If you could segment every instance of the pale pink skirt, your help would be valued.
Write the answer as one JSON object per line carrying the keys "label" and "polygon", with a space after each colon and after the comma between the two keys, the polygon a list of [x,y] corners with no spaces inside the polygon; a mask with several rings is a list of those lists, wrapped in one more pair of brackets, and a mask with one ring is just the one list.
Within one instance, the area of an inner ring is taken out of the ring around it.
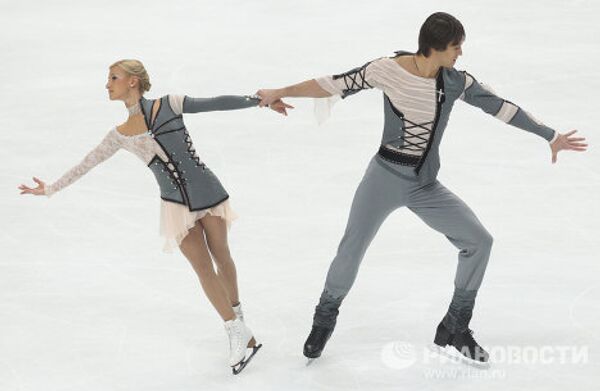
{"label": "pale pink skirt", "polygon": [[202,218],[208,214],[214,216],[218,216],[224,219],[229,230],[232,222],[239,216],[230,208],[229,198],[213,207],[197,211],[191,212],[186,205],[176,203],[163,200],[161,200],[160,229],[160,234],[165,240],[163,248],[163,252],[172,253],[174,248],[178,248],[181,242],[188,233],[188,230],[194,226],[197,220]]}

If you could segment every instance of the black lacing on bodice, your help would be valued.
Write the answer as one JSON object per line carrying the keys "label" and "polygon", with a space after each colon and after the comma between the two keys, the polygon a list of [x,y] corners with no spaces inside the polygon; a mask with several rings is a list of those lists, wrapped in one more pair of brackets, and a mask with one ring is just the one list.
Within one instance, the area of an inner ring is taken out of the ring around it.
{"label": "black lacing on bodice", "polygon": [[342,99],[348,96],[356,93],[364,89],[373,88],[366,80],[366,69],[370,62],[368,62],[362,66],[353,69],[347,72],[331,76],[335,80],[342,78],[347,88],[343,90]]}
{"label": "black lacing on bodice", "polygon": [[[398,137],[406,144],[398,148],[411,151],[420,152],[424,152],[430,139],[421,137],[426,134],[430,135],[431,129],[426,127],[428,125],[432,125],[434,121],[429,121],[421,123],[416,123],[410,120],[405,117],[403,117],[405,124],[404,131],[404,135]],[[421,129],[426,131],[426,133],[421,132],[419,133],[411,131],[411,129]],[[409,140],[411,138],[416,138],[420,141]],[[410,125],[406,125],[407,122]]]}
{"label": "black lacing on bodice", "polygon": [[196,167],[204,166],[204,165],[200,160],[198,155],[197,157],[196,151],[193,145],[191,137],[187,129],[184,129],[185,140],[184,138],[184,140],[187,146],[187,151],[191,158],[195,161],[196,165]]}

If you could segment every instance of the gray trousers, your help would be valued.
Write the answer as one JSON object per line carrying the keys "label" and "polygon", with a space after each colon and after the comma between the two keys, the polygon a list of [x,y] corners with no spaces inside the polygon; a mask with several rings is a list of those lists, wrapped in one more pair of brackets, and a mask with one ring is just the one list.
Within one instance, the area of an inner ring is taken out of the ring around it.
{"label": "gray trousers", "polygon": [[400,177],[378,163],[375,156],[371,161],[359,186],[356,191],[344,235],[339,245],[337,253],[328,271],[325,287],[315,312],[314,325],[334,328],[339,306],[355,281],[359,267],[367,249],[383,222],[391,212],[405,205],[433,229],[445,235],[454,246],[459,249],[458,264],[454,281],[455,291],[448,312],[442,321],[451,332],[464,331],[467,327],[470,320],[476,294],[481,284],[490,255],[493,239],[467,205],[438,181],[423,186],[414,181]]}

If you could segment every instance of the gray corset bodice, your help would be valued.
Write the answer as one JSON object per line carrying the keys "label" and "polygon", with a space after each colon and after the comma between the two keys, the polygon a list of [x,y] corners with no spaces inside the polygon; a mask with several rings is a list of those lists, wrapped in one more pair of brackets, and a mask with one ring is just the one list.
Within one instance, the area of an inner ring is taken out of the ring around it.
{"label": "gray corset bodice", "polygon": [[388,148],[393,147],[398,148],[404,146],[404,137],[407,133],[407,129],[424,125],[412,122],[392,104],[388,96],[384,92],[384,130],[380,149],[377,154],[380,163],[395,173],[407,178],[415,179],[424,184],[434,181],[440,167],[439,146],[455,101],[459,96],[464,88],[464,80],[458,72],[452,69],[442,68],[436,78],[436,103],[435,116],[427,139],[422,139],[413,149],[420,153],[412,155],[404,154]]}
{"label": "gray corset bodice", "polygon": [[195,211],[210,208],[230,197],[218,179],[206,165],[200,161],[193,146],[191,138],[186,128],[181,114],[175,114],[170,106],[168,96],[161,98],[160,107],[154,121],[152,123],[152,107],[155,101],[141,98],[140,103],[148,131],[152,138],[157,142],[168,158],[166,162],[156,154],[148,165],[156,179],[160,188],[161,199],[187,205],[190,211]]}

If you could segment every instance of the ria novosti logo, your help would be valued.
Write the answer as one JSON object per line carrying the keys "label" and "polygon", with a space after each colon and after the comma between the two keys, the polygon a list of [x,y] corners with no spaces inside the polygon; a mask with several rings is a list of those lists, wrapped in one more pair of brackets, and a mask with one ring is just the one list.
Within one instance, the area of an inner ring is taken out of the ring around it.
{"label": "ria novosti logo", "polygon": [[417,360],[417,355],[415,347],[410,343],[403,341],[396,341],[385,344],[381,352],[381,360],[386,366],[392,369],[404,369],[413,365]]}
{"label": "ria novosti logo", "polygon": [[[487,350],[489,354],[489,362],[493,365],[501,364],[506,365],[524,364],[531,365],[585,365],[589,363],[589,346],[571,346],[567,345],[555,346],[512,346],[497,346]],[[425,347],[417,348],[411,343],[404,341],[393,341],[385,344],[381,350],[381,361],[387,368],[399,370],[408,368],[418,362],[422,364],[455,362],[468,361],[457,351],[451,347],[441,348]]]}

